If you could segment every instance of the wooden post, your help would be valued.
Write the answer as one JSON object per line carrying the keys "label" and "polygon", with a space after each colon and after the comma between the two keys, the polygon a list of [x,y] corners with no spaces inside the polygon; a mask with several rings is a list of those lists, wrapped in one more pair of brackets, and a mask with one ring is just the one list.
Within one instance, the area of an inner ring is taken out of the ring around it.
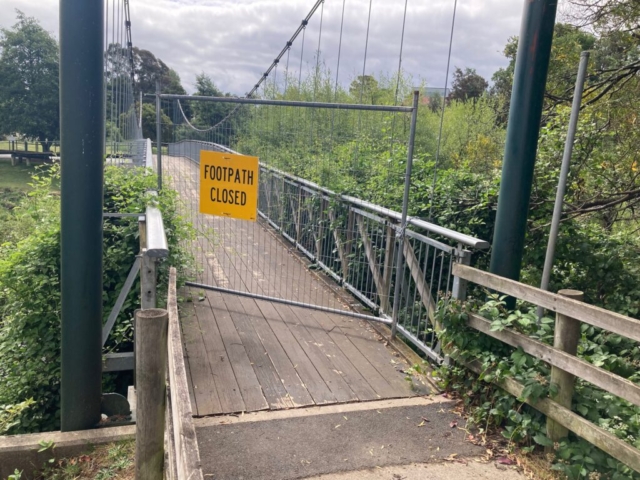
{"label": "wooden post", "polygon": [[[581,335],[580,327],[581,323],[576,319],[557,313],[556,318],[554,348],[561,350],[571,355],[576,355],[578,345]],[[552,366],[551,370],[550,381],[552,385],[556,384],[558,392],[550,398],[565,408],[571,409],[572,398],[574,390],[575,376],[561,369]],[[562,426],[550,418],[547,418],[547,435],[552,441],[557,442],[568,435],[568,429]],[[559,295],[579,301],[583,301],[584,295],[581,291],[565,289],[558,292]]]}
{"label": "wooden post", "polygon": [[142,309],[153,309],[157,307],[156,296],[156,283],[157,278],[156,259],[147,255],[145,248],[142,253],[142,260],[140,273],[141,277],[141,305]]}
{"label": "wooden post", "polygon": [[168,330],[168,311],[160,309],[150,309],[136,311],[136,378],[137,382],[136,393],[136,455],[135,476],[136,480],[155,480],[163,478],[166,387],[167,340]]}

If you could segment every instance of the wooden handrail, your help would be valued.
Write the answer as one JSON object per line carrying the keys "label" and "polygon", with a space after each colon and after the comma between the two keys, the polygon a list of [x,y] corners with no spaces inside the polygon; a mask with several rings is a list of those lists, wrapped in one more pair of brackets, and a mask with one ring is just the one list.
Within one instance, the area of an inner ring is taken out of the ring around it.
{"label": "wooden handrail", "polygon": [[167,415],[171,422],[171,427],[167,440],[172,451],[177,475],[177,479],[204,480],[195,428],[193,421],[184,356],[182,338],[180,329],[176,285],[176,270],[172,267],[170,271],[167,309],[169,314],[168,337],[168,360],[169,398]]}
{"label": "wooden handrail", "polygon": [[453,268],[453,275],[491,289],[526,301],[553,311],[620,335],[636,341],[640,341],[640,321],[638,320],[556,294],[467,266],[456,263]]}
{"label": "wooden handrail", "polygon": [[[510,329],[495,331],[490,328],[492,322],[473,312],[467,312],[467,324],[476,330],[516,348],[520,348],[526,353],[544,361],[552,366],[552,381],[556,382],[562,395],[535,401],[524,399],[528,403],[547,416],[547,434],[554,441],[558,441],[570,430],[640,473],[640,451],[610,433],[570,410],[575,376],[580,378],[640,407],[640,386],[629,380],[598,367],[576,356],[574,336],[579,335],[579,322],[581,321],[640,342],[640,321],[563,296],[582,292],[562,291],[563,295],[552,293],[461,264],[454,264],[452,271],[454,277],[515,297],[556,312],[556,336],[554,346],[547,345]],[[516,397],[522,397],[523,385],[510,378],[504,378],[498,385]],[[478,361],[462,362],[471,370],[481,374],[481,367]],[[561,326],[570,323],[574,333]],[[568,338],[573,338],[573,347],[568,347]]]}

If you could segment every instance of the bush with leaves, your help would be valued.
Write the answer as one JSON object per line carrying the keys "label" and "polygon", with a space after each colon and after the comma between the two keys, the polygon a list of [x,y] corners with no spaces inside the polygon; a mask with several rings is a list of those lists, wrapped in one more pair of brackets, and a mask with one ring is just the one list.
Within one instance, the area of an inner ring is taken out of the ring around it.
{"label": "bush with leaves", "polygon": [[[520,445],[524,451],[532,451],[538,446],[553,447],[553,468],[562,472],[570,479],[607,478],[615,480],[640,479],[640,475],[595,447],[572,434],[567,439],[555,444],[546,436],[546,419],[542,414],[524,403],[525,400],[536,400],[555,393],[557,387],[550,383],[550,367],[545,362],[467,327],[467,312],[474,311],[491,321],[491,329],[496,332],[509,328],[549,345],[553,344],[555,321],[545,316],[539,324],[535,309],[521,303],[516,311],[506,311],[504,297],[491,296],[486,303],[471,299],[464,304],[448,299],[439,306],[437,316],[443,328],[440,337],[445,349],[457,360],[457,367],[443,367],[440,371],[444,388],[456,392],[463,400],[469,414],[471,425],[482,434],[499,427],[504,437],[513,445]],[[640,408],[578,378],[572,408],[575,412],[634,446],[640,449]],[[637,365],[640,360],[640,351],[635,342],[584,324],[578,350],[578,356],[598,366],[636,382],[640,380]],[[497,386],[506,377],[510,377],[524,385],[521,398],[515,398]],[[472,362],[482,371],[476,376],[462,365]]]}
{"label": "bush with leaves", "polygon": [[[33,179],[33,190],[11,213],[11,223],[30,225],[0,246],[0,379],[0,404],[8,408],[16,408],[24,402],[34,401],[28,408],[22,409],[3,433],[20,433],[53,430],[59,427],[60,367],[60,196],[51,192],[51,185],[60,174],[57,166],[46,173],[36,174]],[[135,217],[104,220],[104,265],[103,274],[104,322],[139,251],[138,223]],[[143,212],[149,199],[145,192],[155,187],[155,175],[143,169],[126,169],[115,167],[105,167],[104,203],[106,212],[135,213]],[[158,196],[157,201],[163,214],[171,256],[160,268],[160,281],[166,291],[167,269],[169,264],[183,265],[189,262],[188,254],[181,247],[181,240],[186,239],[192,234],[189,226],[178,214],[176,192],[165,188]],[[133,286],[104,351],[131,351],[133,310],[138,305],[139,286]]]}

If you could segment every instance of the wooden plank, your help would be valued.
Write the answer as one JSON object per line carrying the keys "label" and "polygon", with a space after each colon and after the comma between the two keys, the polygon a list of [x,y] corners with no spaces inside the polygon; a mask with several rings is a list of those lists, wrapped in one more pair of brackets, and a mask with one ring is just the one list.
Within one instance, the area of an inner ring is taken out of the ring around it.
{"label": "wooden plank", "polygon": [[385,253],[382,279],[383,289],[381,293],[380,302],[381,310],[386,313],[391,313],[390,299],[391,295],[390,288],[391,290],[391,280],[394,264],[395,266],[395,231],[392,225],[388,224],[386,227],[386,234]]}
{"label": "wooden plank", "polygon": [[169,286],[167,307],[169,314],[168,339],[168,371],[171,401],[171,410],[173,423],[175,455],[177,460],[176,472],[179,479],[187,479],[200,480],[204,478],[201,467],[200,456],[195,429],[192,418],[192,412],[184,356],[177,303],[176,284],[176,270],[172,267],[170,271]]}
{"label": "wooden plank", "polygon": [[398,357],[393,356],[390,350],[381,342],[376,338],[377,334],[372,331],[372,327],[366,325],[364,320],[357,320],[353,318],[335,314],[329,314],[328,316],[344,333],[356,347],[369,361],[391,386],[399,392],[397,397],[410,396],[414,394],[404,376],[396,367],[401,367],[403,370],[409,367],[404,360]]}
{"label": "wooden plank", "polygon": [[338,228],[334,225],[336,221],[335,213],[333,209],[329,209],[329,216],[330,222],[333,227],[332,232],[336,246],[341,265],[342,275],[342,279],[346,281],[348,270],[348,259],[346,255],[342,240],[339,233]]}
{"label": "wooden plank", "polygon": [[636,405],[640,406],[640,386],[630,381],[596,366],[584,360],[530,338],[526,336],[508,329],[501,331],[491,331],[491,322],[474,313],[467,313],[469,326],[516,348],[521,348],[525,352],[548,363],[585,380]]}
{"label": "wooden plank", "polygon": [[274,366],[254,328],[238,297],[223,294],[222,298],[230,314],[248,357],[250,360],[257,378],[262,388],[263,393],[271,409],[282,409],[293,408],[294,404],[287,394],[287,392]]}
{"label": "wooden plank", "polygon": [[427,309],[428,314],[430,318],[433,318],[435,314],[435,303],[431,295],[430,289],[425,280],[425,275],[420,266],[410,242],[405,237],[404,242],[403,250],[407,266],[415,283],[419,293],[420,299]]}
{"label": "wooden plank", "polygon": [[196,396],[193,388],[193,384],[189,362],[189,358],[186,354],[186,348],[184,345],[184,339],[183,342],[183,352],[185,352],[185,365],[186,373],[188,381],[188,385],[189,393],[191,401],[191,408],[192,412],[197,412]]}
{"label": "wooden plank", "polygon": [[314,405],[314,401],[296,371],[292,363],[273,332],[266,321],[262,313],[254,300],[250,298],[240,297],[237,301],[241,303],[247,315],[263,345],[277,372],[279,377],[287,392],[287,396],[291,399],[295,407]]}
{"label": "wooden plank", "polygon": [[257,378],[247,353],[224,302],[219,293],[209,291],[205,294],[212,309],[223,342],[236,378],[247,412],[256,411],[268,409],[269,405],[262,392],[262,388]]}
{"label": "wooden plank", "polygon": [[[331,339],[344,354],[376,393],[379,398],[391,398],[405,395],[398,395],[397,389],[391,386],[387,381],[351,341],[345,332],[340,327],[336,327],[335,323],[324,313],[318,311],[311,314],[318,323],[328,334]],[[389,351],[389,358],[391,356]]]}
{"label": "wooden plank", "polygon": [[316,342],[307,329],[300,321],[297,316],[288,305],[274,304],[274,306],[289,329],[313,364],[316,369],[332,392],[337,402],[341,403],[354,401],[358,400],[358,396],[354,393],[340,373],[332,363],[324,345]]}
{"label": "wooden plank", "polygon": [[194,308],[202,334],[205,347],[213,378],[223,412],[227,413],[242,412],[246,410],[235,375],[219,332],[210,304],[206,301],[194,304]]}
{"label": "wooden plank", "polygon": [[350,388],[355,394],[359,400],[364,401],[379,399],[380,397],[367,381],[354,366],[342,350],[338,347],[327,333],[324,328],[316,322],[314,313],[304,309],[294,307],[292,310],[297,317],[301,324],[305,326],[317,345],[321,347],[331,361],[335,368],[343,377]]}
{"label": "wooden plank", "polygon": [[375,255],[371,241],[364,227],[363,221],[360,215],[356,215],[356,222],[365,250],[365,252],[377,291],[379,296],[383,294],[384,288],[381,272],[376,263]]}
{"label": "wooden plank", "polygon": [[521,299],[552,311],[556,312],[634,340],[640,342],[640,321],[597,307],[552,293],[467,266],[456,263],[453,268],[453,274],[467,280],[486,287]]}
{"label": "wooden plank", "polygon": [[257,304],[275,335],[282,346],[307,390],[317,405],[336,403],[336,399],[314,366],[311,361],[281,318],[278,312],[270,302],[258,301]]}
{"label": "wooden plank", "polygon": [[[572,431],[585,440],[591,443],[636,471],[640,473],[640,451],[609,432],[597,426],[568,409],[547,398],[536,401],[526,400],[527,403],[568,429]],[[497,385],[512,395],[521,398],[525,386],[506,376]],[[479,374],[483,369],[477,362],[465,363],[467,368]]]}
{"label": "wooden plank", "polygon": [[181,318],[181,323],[184,339],[184,343],[189,362],[192,382],[196,401],[198,415],[202,416],[218,414],[223,412],[214,382],[213,377],[209,363],[207,353],[192,303],[188,302],[183,308],[183,315]]}

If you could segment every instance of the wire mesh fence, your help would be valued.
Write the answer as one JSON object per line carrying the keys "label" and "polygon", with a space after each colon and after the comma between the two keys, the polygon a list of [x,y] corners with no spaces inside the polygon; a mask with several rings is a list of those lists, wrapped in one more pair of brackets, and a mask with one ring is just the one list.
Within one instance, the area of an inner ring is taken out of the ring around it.
{"label": "wire mesh fence", "polygon": [[[227,290],[281,299],[316,308],[331,308],[351,314],[355,311],[389,324],[395,321],[397,330],[433,359],[440,359],[434,320],[436,305],[452,291],[451,270],[454,262],[465,255],[464,247],[484,248],[487,243],[416,219],[405,219],[397,211],[379,205],[402,205],[407,169],[411,114],[404,111],[326,107],[306,107],[271,104],[240,105],[229,118],[209,130],[178,121],[182,104],[172,100],[163,102],[163,108],[172,113],[177,121],[163,124],[161,133],[168,141],[163,153],[163,170],[169,183],[179,191],[184,201],[184,211],[199,232],[193,246],[198,266],[191,274],[195,284],[208,285]],[[258,223],[199,214],[199,163],[201,150],[233,152],[257,156],[260,160]],[[402,260],[398,264],[398,249],[402,249]]]}

